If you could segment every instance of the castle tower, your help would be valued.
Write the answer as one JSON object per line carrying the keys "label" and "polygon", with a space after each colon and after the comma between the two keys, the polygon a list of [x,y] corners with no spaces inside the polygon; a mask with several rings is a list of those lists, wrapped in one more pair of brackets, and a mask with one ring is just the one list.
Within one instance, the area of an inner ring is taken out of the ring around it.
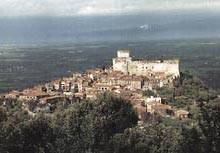
{"label": "castle tower", "polygon": [[130,61],[131,63],[130,51],[128,50],[118,50],[117,53],[117,58],[113,58],[113,70],[116,71],[120,71],[126,74],[128,74],[128,66]]}
{"label": "castle tower", "polygon": [[120,58],[129,58],[130,56],[130,51],[128,50],[118,50],[117,53],[117,57]]}

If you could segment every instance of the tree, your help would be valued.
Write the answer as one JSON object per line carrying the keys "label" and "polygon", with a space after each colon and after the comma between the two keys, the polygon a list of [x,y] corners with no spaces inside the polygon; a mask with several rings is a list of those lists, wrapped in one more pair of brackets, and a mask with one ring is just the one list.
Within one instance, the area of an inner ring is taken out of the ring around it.
{"label": "tree", "polygon": [[0,139],[1,137],[0,144],[0,152],[3,153],[47,153],[54,152],[53,145],[55,141],[56,137],[49,123],[48,119],[42,116],[38,117],[38,118],[24,122],[20,121],[20,123],[18,124],[11,124],[14,122],[10,122],[1,127],[0,134]]}
{"label": "tree", "polygon": [[126,152],[127,153],[172,153],[179,152],[179,145],[178,145],[180,137],[180,133],[178,129],[167,126],[167,127],[162,124],[158,122],[153,123],[149,124],[144,124],[131,129],[127,129],[121,134],[117,134],[113,137],[112,141],[113,147],[113,152],[116,153]]}
{"label": "tree", "polygon": [[7,119],[7,114],[5,108],[1,107],[0,108],[0,124],[4,121],[8,120]]}
{"label": "tree", "polygon": [[205,137],[205,152],[215,153],[219,153],[220,151],[220,145],[219,147],[220,141],[220,105],[220,101],[215,101],[218,103],[214,103],[200,104],[201,114],[199,121],[199,125]]}
{"label": "tree", "polygon": [[[107,93],[103,93],[105,94],[99,96],[97,100],[93,101],[85,101],[78,103],[76,103],[71,107],[63,114],[57,118],[56,125],[60,125],[61,127],[65,126],[64,130],[67,134],[65,139],[69,139],[64,143],[67,144],[66,152],[109,152],[113,148],[109,148],[109,140],[117,133],[121,133],[127,128],[133,127],[137,122],[138,119],[137,114],[134,110],[130,102],[123,99],[114,95]],[[61,116],[66,118],[61,120],[60,119]]]}
{"label": "tree", "polygon": [[53,149],[53,145],[55,141],[56,137],[57,136],[53,133],[53,129],[50,125],[50,123],[49,119],[43,116],[39,116],[38,118],[34,119],[34,120],[22,125],[20,128],[21,128],[21,135],[23,142],[22,141],[23,145],[22,152],[24,153],[28,152],[37,153],[41,152],[42,153],[47,153],[54,152]]}
{"label": "tree", "polygon": [[148,89],[148,90],[143,91],[143,96],[148,96],[146,97],[154,96],[154,97],[158,95],[156,94],[151,90]]}
{"label": "tree", "polygon": [[203,136],[201,132],[198,127],[187,127],[185,126],[181,128],[181,139],[179,143],[180,148],[179,152],[182,153],[204,153],[202,152],[206,153],[204,151],[204,146],[205,148],[203,141],[204,143],[203,138]]}

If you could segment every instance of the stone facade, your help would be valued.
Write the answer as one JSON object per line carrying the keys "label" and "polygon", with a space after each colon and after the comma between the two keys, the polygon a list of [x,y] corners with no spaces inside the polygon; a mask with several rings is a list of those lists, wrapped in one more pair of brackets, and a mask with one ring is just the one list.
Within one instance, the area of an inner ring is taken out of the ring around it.
{"label": "stone facade", "polygon": [[179,69],[179,60],[132,60],[132,59],[129,54],[129,51],[127,50],[119,50],[117,53],[117,57],[115,58],[113,58],[113,70],[116,71],[120,71],[126,74],[131,75],[141,75],[146,76],[165,77],[172,77],[174,78],[179,77],[180,74]]}

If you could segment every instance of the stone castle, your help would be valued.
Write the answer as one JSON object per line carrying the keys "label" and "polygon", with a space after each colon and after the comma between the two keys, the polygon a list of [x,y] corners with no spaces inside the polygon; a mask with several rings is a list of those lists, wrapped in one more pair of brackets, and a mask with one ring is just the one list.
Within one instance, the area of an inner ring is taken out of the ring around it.
{"label": "stone castle", "polygon": [[147,76],[153,76],[157,77],[158,76],[162,76],[168,78],[176,78],[180,76],[179,67],[179,60],[132,60],[132,58],[130,56],[130,51],[126,50],[120,50],[118,51],[117,52],[117,57],[115,58],[113,58],[113,70],[116,71],[120,71],[128,75],[135,75],[140,76],[138,75]]}

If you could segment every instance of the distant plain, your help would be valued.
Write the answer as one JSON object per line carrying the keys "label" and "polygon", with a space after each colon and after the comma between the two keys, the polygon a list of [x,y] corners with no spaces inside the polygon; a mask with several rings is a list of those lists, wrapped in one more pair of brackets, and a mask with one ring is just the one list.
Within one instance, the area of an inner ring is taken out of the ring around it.
{"label": "distant plain", "polygon": [[208,85],[213,88],[220,88],[220,40],[193,40],[159,41],[149,41],[109,43],[72,44],[68,43],[64,44],[41,44],[36,45],[32,44],[24,45],[12,45],[10,44],[0,45],[0,92],[5,92],[14,89],[20,89],[33,86],[34,85],[48,82],[55,79],[67,76],[74,72],[82,72],[88,69],[104,66],[111,66],[111,59],[116,56],[116,50],[121,49],[127,49],[131,50],[131,56],[134,58],[149,59],[173,59],[177,58],[180,59],[180,70],[183,71],[188,70],[190,71],[199,77]]}

